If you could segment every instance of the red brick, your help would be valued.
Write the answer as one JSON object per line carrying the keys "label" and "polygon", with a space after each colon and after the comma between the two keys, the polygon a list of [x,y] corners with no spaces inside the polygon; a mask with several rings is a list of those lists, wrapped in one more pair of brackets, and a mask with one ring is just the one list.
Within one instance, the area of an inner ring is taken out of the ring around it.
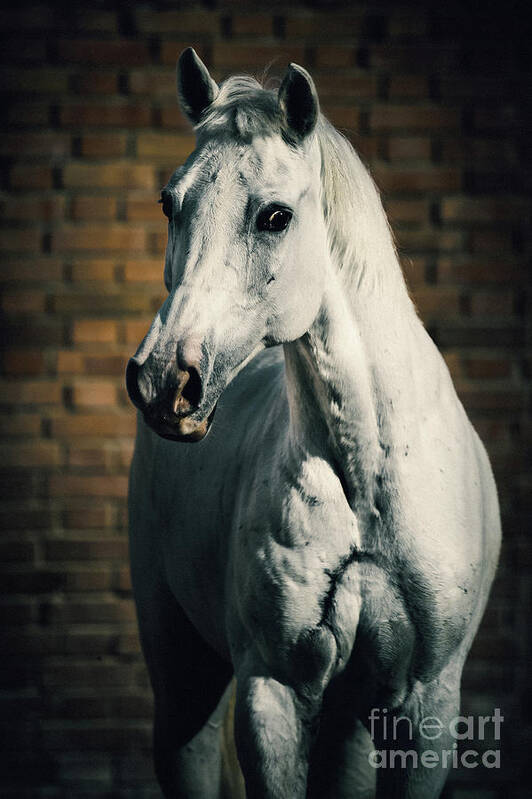
{"label": "red brick", "polygon": [[370,112],[370,128],[375,131],[388,130],[412,131],[421,130],[439,131],[446,128],[459,129],[460,121],[458,112],[452,109],[436,106],[419,106],[393,105],[375,105]]}
{"label": "red brick", "polygon": [[122,622],[135,622],[136,618],[135,610],[132,602],[128,600],[102,599],[98,598],[89,600],[85,598],[82,602],[72,599],[66,602],[62,601],[54,601],[49,604],[47,610],[47,618],[51,624],[100,624]]}
{"label": "red brick", "polygon": [[460,45],[446,41],[439,44],[433,41],[424,40],[420,41],[414,40],[408,43],[394,44],[388,42],[371,47],[370,56],[370,66],[377,70],[388,70],[392,72],[400,72],[409,73],[418,71],[425,75],[431,70],[442,71],[457,67],[459,56],[457,52]]}
{"label": "red brick", "polygon": [[40,101],[33,101],[26,99],[20,103],[13,103],[8,107],[6,116],[8,124],[16,127],[21,126],[36,128],[46,128],[50,123],[50,104]]}
{"label": "red brick", "polygon": [[72,126],[76,128],[80,126],[109,127],[124,127],[131,128],[149,126],[151,122],[151,109],[147,104],[142,105],[117,99],[114,103],[92,103],[70,102],[62,106],[60,110],[60,122],[62,126]]}
{"label": "red brick", "polygon": [[141,648],[138,630],[133,630],[129,633],[126,633],[119,636],[117,647],[118,654],[129,655],[137,655],[141,653]]}
{"label": "red brick", "polygon": [[[84,504],[76,506],[75,500],[72,500],[65,509],[63,523],[66,530],[78,530],[98,528],[102,529],[108,527],[112,526],[113,518],[109,506],[102,503],[88,505]],[[80,450],[79,441],[76,441],[75,445],[69,452],[68,457],[70,463],[76,452],[88,450]],[[99,446],[97,451],[101,454],[103,449]]]}
{"label": "red brick", "polygon": [[65,225],[52,234],[52,251],[57,252],[64,252],[80,250],[118,250],[126,252],[133,251],[141,251],[146,249],[146,236],[145,231],[138,227],[127,226],[119,224],[105,224],[80,225]]}
{"label": "red brick", "polygon": [[115,270],[115,262],[111,260],[99,258],[97,259],[86,259],[82,261],[75,261],[72,266],[72,279],[74,283],[79,283],[97,281],[110,282],[114,280]]}
{"label": "red brick", "polygon": [[305,60],[304,48],[299,45],[283,44],[255,44],[251,46],[235,42],[228,43],[224,42],[216,42],[213,47],[213,62],[217,67],[232,70],[246,67],[250,67],[258,72],[257,65],[262,65],[258,69],[262,71],[263,66],[274,61],[277,69],[284,69],[291,62],[303,64]]}
{"label": "red brick", "polygon": [[129,66],[149,63],[148,47],[143,41],[127,40],[106,40],[99,38],[93,40],[88,39],[64,40],[58,42],[58,56],[63,62],[78,63],[93,63],[97,65],[108,64],[116,64],[120,66]]}
{"label": "red brick", "polygon": [[[124,724],[119,722],[113,726],[101,725],[81,723],[75,726],[69,726],[67,730],[62,727],[55,727],[43,732],[43,737],[47,751],[57,751],[62,752],[72,750],[114,752],[119,752],[123,751],[131,746],[135,748],[149,748],[151,741],[151,723],[147,720],[143,722],[130,723],[127,728],[127,745],[124,739]],[[107,794],[105,799],[110,799],[111,794]]]}
{"label": "red brick", "polygon": [[67,466],[77,469],[88,469],[92,470],[97,469],[103,472],[108,471],[109,457],[105,449],[100,446],[96,448],[92,446],[83,446],[78,444],[74,447],[70,448],[67,454]]}
{"label": "red brick", "polygon": [[129,196],[126,200],[126,209],[125,214],[127,221],[150,222],[156,222],[165,227],[166,227],[167,221],[164,217],[158,197],[155,193],[151,193],[147,196]]}
{"label": "red brick", "polygon": [[29,258],[27,260],[5,259],[4,263],[0,264],[0,280],[10,282],[32,283],[33,284],[37,281],[56,281],[62,279],[64,271],[63,262],[58,259],[39,254],[35,257]]}
{"label": "red brick", "polygon": [[2,467],[31,467],[54,466],[61,464],[61,452],[59,446],[56,442],[46,441],[35,441],[35,442],[24,444],[2,445]]}
{"label": "red brick", "polygon": [[316,49],[316,60],[318,68],[331,68],[336,69],[354,66],[355,54],[355,47],[348,45],[341,46],[337,45],[325,45],[319,45]]}
{"label": "red brick", "polygon": [[426,10],[422,8],[417,8],[413,11],[408,8],[399,7],[398,11],[394,9],[390,14],[388,21],[388,31],[391,38],[406,36],[410,38],[414,36],[419,37],[424,37],[428,31],[428,23]]}
{"label": "red brick", "polygon": [[41,432],[42,426],[41,415],[33,413],[14,414],[10,412],[9,416],[0,417],[0,435],[7,437],[23,436],[28,437],[38,436]]}
{"label": "red brick", "polygon": [[47,593],[61,589],[65,583],[65,579],[64,574],[47,569],[25,568],[21,565],[20,569],[16,571],[12,570],[4,572],[2,576],[2,585],[3,591],[7,594],[28,594],[33,595]]}
{"label": "red brick", "polygon": [[74,23],[75,29],[86,32],[93,32],[99,35],[103,32],[114,33],[118,33],[118,21],[116,13],[112,11],[105,11],[98,9],[89,9],[81,8],[76,10]]}
{"label": "red brick", "polygon": [[29,540],[13,539],[15,540],[2,540],[0,543],[0,559],[2,563],[11,562],[30,562],[34,560],[35,554],[35,545],[33,541]]}
{"label": "red brick", "polygon": [[84,361],[84,370],[86,374],[95,375],[123,376],[124,374],[127,361],[131,353],[120,355],[109,355],[87,356]]}
{"label": "red brick", "polygon": [[413,98],[416,100],[426,98],[429,92],[428,80],[427,77],[419,75],[406,75],[392,75],[390,79],[389,88],[389,95],[392,100],[398,98]]}
{"label": "red brick", "polygon": [[145,260],[130,260],[126,261],[124,269],[124,277],[125,281],[134,283],[143,282],[152,282],[161,285],[163,280],[163,269],[164,265],[160,258]]}
{"label": "red brick", "polygon": [[258,13],[255,14],[250,13],[242,15],[240,14],[232,16],[232,34],[235,36],[268,36],[273,35],[273,19],[271,15]]}
{"label": "red brick", "polygon": [[19,157],[28,156],[38,156],[46,160],[50,158],[59,159],[69,156],[71,151],[71,138],[67,134],[51,132],[20,132],[5,134],[0,138],[0,155]]}
{"label": "red brick", "polygon": [[45,293],[41,291],[21,290],[10,290],[3,293],[2,301],[2,309],[7,313],[12,314],[21,313],[23,314],[44,312],[46,303],[46,297]]}
{"label": "red brick", "polygon": [[508,283],[520,280],[525,272],[521,263],[508,259],[504,261],[499,259],[494,260],[492,254],[488,254],[485,258],[471,257],[466,260],[462,258],[438,258],[438,277],[440,281],[451,281],[496,284]]}
{"label": "red brick", "polygon": [[499,230],[487,229],[485,230],[472,232],[470,236],[470,244],[473,252],[488,252],[492,255],[497,252],[500,254],[511,252],[513,248],[513,239],[511,230]]}
{"label": "red brick", "polygon": [[[164,65],[171,65],[174,69],[178,58],[180,54],[186,47],[190,45],[190,38],[187,36],[180,39],[163,39],[160,48],[160,62]],[[199,57],[208,65],[210,61],[209,52],[200,41],[194,43],[194,48]],[[215,71],[213,70],[211,75],[216,79]]]}
{"label": "red brick", "polygon": [[374,138],[364,135],[362,135],[358,132],[347,131],[347,136],[351,142],[355,150],[358,154],[366,163],[377,159],[379,154],[379,142]]}
{"label": "red brick", "polygon": [[511,374],[511,361],[494,358],[466,358],[464,361],[464,366],[467,376],[473,379],[493,379],[508,378]]}
{"label": "red brick", "polygon": [[144,161],[175,165],[183,163],[195,148],[195,137],[192,135],[185,135],[162,133],[145,133],[137,135],[137,155]]}
{"label": "red brick", "polygon": [[126,343],[140,343],[148,331],[151,323],[151,320],[145,320],[136,320],[126,321],[125,326],[125,339]]}
{"label": "red brick", "polygon": [[32,349],[14,349],[3,352],[2,361],[3,372],[7,375],[14,376],[37,375],[42,374],[45,370],[45,363],[43,351]]}
{"label": "red brick", "polygon": [[374,98],[377,92],[377,79],[375,75],[367,74],[340,73],[335,71],[328,73],[316,73],[315,77],[315,81],[319,96],[322,101],[329,97],[358,100]]}
{"label": "red brick", "polygon": [[[88,662],[84,660],[77,662],[73,660],[67,661],[55,660],[47,662],[43,671],[43,682],[45,688],[63,689],[66,685],[73,689],[90,685],[110,687],[116,686],[123,690],[134,685],[135,671],[129,663],[103,662]],[[104,752],[106,747],[102,746]]]}
{"label": "red brick", "polygon": [[389,140],[388,151],[389,157],[391,161],[408,160],[430,160],[431,156],[431,140],[428,138],[404,137],[394,137]]}
{"label": "red brick", "polygon": [[148,100],[162,97],[167,98],[171,97],[173,101],[173,107],[177,106],[176,83],[176,73],[175,68],[153,68],[148,71],[144,69],[132,70],[129,73],[129,89],[132,94],[148,95]]}
{"label": "red brick", "polygon": [[82,344],[91,343],[114,343],[117,339],[117,324],[115,320],[111,319],[107,320],[93,319],[74,320],[72,337],[75,344],[82,343]]}
{"label": "red brick", "polygon": [[85,381],[82,383],[76,383],[72,388],[72,399],[74,406],[85,406],[92,407],[107,406],[116,404],[117,395],[115,384],[102,381]]}
{"label": "red brick", "polygon": [[328,105],[325,111],[327,117],[336,128],[343,129],[347,129],[358,130],[360,122],[360,110],[352,106],[336,106]]}
{"label": "red brick", "polygon": [[82,353],[68,350],[58,351],[56,367],[58,374],[68,374],[70,373],[79,374],[83,372],[83,366],[84,362]]}
{"label": "red brick", "polygon": [[452,288],[433,287],[425,286],[427,287],[417,288],[412,292],[412,296],[422,318],[446,317],[450,315],[455,315],[459,313],[460,294],[458,289]]}
{"label": "red brick", "polygon": [[135,12],[135,19],[138,29],[144,34],[160,33],[165,34],[173,33],[182,35],[201,34],[213,34],[218,32],[220,24],[220,17],[219,13],[202,9],[196,11],[180,10],[160,11],[146,8]]}
{"label": "red brick", "polygon": [[14,625],[18,626],[28,624],[32,622],[36,622],[38,618],[38,610],[37,605],[33,600],[23,599],[4,602],[0,605],[0,622],[3,625]]}
{"label": "red brick", "polygon": [[60,68],[52,68],[41,65],[38,69],[29,69],[25,67],[3,69],[1,91],[21,94],[59,94],[68,90],[69,74],[67,70]]}
{"label": "red brick", "polygon": [[93,294],[75,292],[55,295],[51,297],[51,304],[55,312],[70,314],[88,314],[96,312],[108,315],[142,311],[146,312],[152,308],[152,298],[145,292],[127,293],[114,291],[109,293]]}
{"label": "red brick", "polygon": [[441,216],[444,221],[457,222],[464,224],[504,222],[514,223],[520,218],[524,219],[531,206],[524,198],[512,197],[499,198],[493,197],[488,198],[466,197],[446,197],[441,204]]}
{"label": "red brick", "polygon": [[386,200],[386,209],[392,223],[412,222],[416,222],[423,225],[428,221],[429,210],[427,201],[424,199],[402,199],[398,200],[391,198]]}
{"label": "red brick", "polygon": [[101,94],[112,95],[118,92],[119,85],[118,78],[119,74],[118,71],[103,71],[89,70],[91,71],[78,73],[74,76],[72,81],[77,93],[83,95],[90,95]]}
{"label": "red brick", "polygon": [[17,164],[12,167],[10,174],[10,183],[13,188],[18,189],[50,189],[53,185],[52,171],[49,166]]}
{"label": "red brick", "polygon": [[169,128],[189,132],[192,128],[191,124],[174,101],[169,105],[163,105],[160,110],[161,126],[164,130]]}
{"label": "red brick", "polygon": [[116,578],[116,590],[124,591],[126,592],[131,591],[132,587],[131,582],[131,574],[129,565],[127,566],[121,566],[118,570]]}
{"label": "red brick", "polygon": [[112,220],[116,218],[117,212],[117,199],[112,197],[104,197],[78,196],[73,199],[70,210],[71,217],[75,220]]}
{"label": "red brick", "polygon": [[25,405],[60,404],[62,397],[62,390],[59,384],[51,380],[29,381],[16,380],[18,381],[3,381],[0,385],[0,394],[2,401],[10,404]]}
{"label": "red brick", "polygon": [[427,268],[426,259],[422,257],[407,257],[403,256],[401,259],[402,270],[408,286],[414,286],[425,283],[425,280]]}
{"label": "red brick", "polygon": [[420,251],[431,250],[440,252],[460,249],[463,245],[463,233],[459,231],[443,231],[429,228],[423,229],[405,227],[395,231],[395,239],[400,249],[404,249],[408,251]]}
{"label": "red brick", "polygon": [[325,36],[346,37],[351,37],[357,40],[360,33],[362,14],[355,14],[330,13],[326,11],[309,14],[296,14],[287,16],[285,23],[285,34],[287,39],[313,37],[320,39]]}
{"label": "red brick", "polygon": [[118,436],[129,436],[134,434],[136,421],[133,411],[126,414],[74,414],[54,418],[51,423],[53,436],[59,438],[82,437],[107,437],[114,438]]}
{"label": "red brick", "polygon": [[472,294],[470,302],[472,315],[486,315],[490,316],[495,315],[508,317],[513,315],[514,299],[513,292],[506,290],[498,290],[500,291],[482,292],[477,291]]}
{"label": "red brick", "polygon": [[459,189],[461,184],[461,171],[457,168],[432,166],[421,168],[401,168],[379,167],[374,170],[374,176],[379,187],[386,192],[414,192],[441,191],[454,191]]}
{"label": "red brick", "polygon": [[63,172],[63,181],[66,188],[113,188],[125,191],[132,189],[149,189],[155,187],[153,167],[147,165],[124,161],[104,165],[75,162],[67,165]]}
{"label": "red brick", "polygon": [[[65,209],[66,205],[64,196],[58,195],[53,196],[22,196],[12,197],[0,204],[0,214],[4,220],[35,222],[36,221],[59,221],[64,218]],[[37,240],[37,246],[38,248],[41,240]]]}
{"label": "red brick", "polygon": [[88,158],[107,158],[122,157],[126,155],[127,149],[127,133],[98,134],[84,133],[81,138],[80,147],[81,154]]}
{"label": "red brick", "polygon": [[33,252],[41,250],[42,235],[39,229],[26,227],[26,228],[1,229],[0,234],[0,247],[2,251],[21,252]]}
{"label": "red brick", "polygon": [[[49,560],[70,560],[119,559],[127,557],[128,553],[128,542],[126,537],[100,539],[50,539],[46,545],[46,555]],[[52,494],[59,495],[79,495],[80,489],[85,494],[91,496],[114,496],[113,491],[121,491],[126,478],[120,477],[93,478],[89,477],[67,477],[61,478],[52,478]],[[57,483],[63,479],[63,487]]]}
{"label": "red brick", "polygon": [[519,391],[499,391],[487,390],[483,391],[471,389],[468,387],[462,387],[459,392],[462,400],[467,408],[472,409],[492,411],[512,411],[521,410],[523,406],[523,398]]}

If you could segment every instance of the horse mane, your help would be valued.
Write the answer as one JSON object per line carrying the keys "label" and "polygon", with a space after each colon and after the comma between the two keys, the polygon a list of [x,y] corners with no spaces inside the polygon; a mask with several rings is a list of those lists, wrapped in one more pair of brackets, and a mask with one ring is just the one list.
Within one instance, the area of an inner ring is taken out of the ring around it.
{"label": "horse mane", "polygon": [[[315,131],[321,158],[322,207],[327,227],[331,256],[346,284],[346,291],[351,294],[365,288],[369,291],[379,291],[386,287],[406,288],[399,264],[391,230],[375,183],[350,142],[320,112]],[[219,93],[196,127],[198,137],[229,136],[245,142],[251,141],[253,137],[280,134],[282,130],[282,118],[277,99],[277,91],[264,87],[255,77],[241,75],[230,77],[221,84]]]}

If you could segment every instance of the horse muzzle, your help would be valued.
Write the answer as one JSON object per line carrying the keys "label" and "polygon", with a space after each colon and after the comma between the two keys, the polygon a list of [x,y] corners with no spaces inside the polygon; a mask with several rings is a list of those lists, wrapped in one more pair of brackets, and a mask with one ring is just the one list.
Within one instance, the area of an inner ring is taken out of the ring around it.
{"label": "horse muzzle", "polygon": [[188,365],[184,368],[177,368],[164,389],[155,392],[151,382],[143,372],[143,367],[133,358],[129,361],[126,371],[126,386],[131,401],[143,414],[145,422],[159,435],[168,440],[183,442],[197,442],[204,438],[210,428],[216,409],[216,404],[208,416],[201,418],[200,405],[202,394],[202,384],[198,366],[194,364]]}

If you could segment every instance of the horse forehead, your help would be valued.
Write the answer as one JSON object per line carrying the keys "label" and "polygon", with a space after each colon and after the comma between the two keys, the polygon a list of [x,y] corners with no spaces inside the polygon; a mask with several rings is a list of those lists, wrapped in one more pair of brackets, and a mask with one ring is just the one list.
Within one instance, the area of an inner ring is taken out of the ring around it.
{"label": "horse forehead", "polygon": [[277,174],[282,177],[288,174],[300,165],[300,160],[295,151],[291,150],[282,139],[281,136],[269,136],[265,137],[255,137],[250,144],[248,154],[249,159],[262,176],[265,173]]}
{"label": "horse forehead", "polygon": [[221,182],[225,183],[231,181],[245,186],[254,185],[257,181],[280,182],[286,181],[288,176],[294,177],[301,168],[301,160],[295,153],[291,152],[280,136],[270,136],[260,137],[256,136],[249,142],[231,142],[223,144],[217,149],[211,145],[207,155],[203,162],[203,179],[208,178],[209,182]]}
{"label": "horse forehead", "polygon": [[195,213],[201,208],[212,213],[230,203],[236,206],[246,202],[248,196],[300,193],[300,188],[307,182],[303,159],[297,154],[290,150],[280,137],[269,136],[264,138],[255,136],[251,142],[231,141],[209,142],[197,152],[189,167],[183,172],[176,172],[176,179],[173,187],[182,202],[186,196],[192,199]]}

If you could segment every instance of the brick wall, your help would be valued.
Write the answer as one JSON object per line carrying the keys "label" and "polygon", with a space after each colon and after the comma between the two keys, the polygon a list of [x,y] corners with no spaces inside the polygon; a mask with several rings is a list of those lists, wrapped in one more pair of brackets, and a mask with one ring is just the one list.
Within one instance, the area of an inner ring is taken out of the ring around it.
{"label": "brick wall", "polygon": [[2,13],[2,101],[6,124],[0,140],[1,306],[5,323],[1,361],[2,558],[3,574],[0,721],[5,737],[1,795],[11,797],[157,797],[149,756],[151,699],[138,643],[128,573],[125,498],[135,419],[124,390],[123,368],[164,296],[161,268],[167,230],[157,201],[160,188],[194,141],[175,104],[174,65],[184,45],[193,44],[218,79],[238,70],[279,74],[290,59],[312,70],[328,118],[346,132],[370,166],[383,193],[412,293],[431,333],[443,351],[464,402],[491,455],[500,490],[506,537],[503,559],[492,600],[464,676],[464,713],[489,714],[499,705],[505,717],[501,771],[478,769],[454,772],[445,796],[455,799],[530,798],[523,766],[532,703],[526,697],[532,559],[526,518],[531,509],[530,420],[531,341],[529,320],[530,162],[526,163],[528,37],[516,3],[502,3],[496,13],[466,5],[396,4],[249,4],[223,0],[203,6],[123,2],[82,4],[22,3]]}

